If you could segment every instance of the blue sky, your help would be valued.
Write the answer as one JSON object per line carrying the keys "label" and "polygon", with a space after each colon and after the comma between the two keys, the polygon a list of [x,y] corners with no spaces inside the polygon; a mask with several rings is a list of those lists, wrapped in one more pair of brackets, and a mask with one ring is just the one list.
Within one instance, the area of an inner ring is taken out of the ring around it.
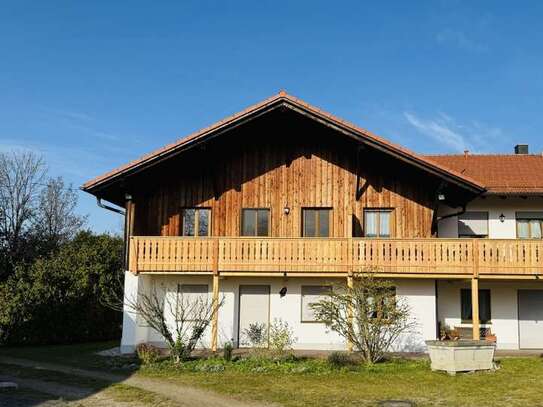
{"label": "blue sky", "polygon": [[[29,149],[43,153],[53,175],[62,175],[77,188],[82,182],[207,125],[284,89],[304,100],[420,153],[458,153],[466,148],[475,152],[509,153],[517,142],[529,143],[532,152],[543,152],[543,53],[543,2],[453,1],[382,2],[300,1],[182,1],[160,2],[66,1],[3,1],[0,10],[0,150]],[[89,224],[95,231],[119,231],[122,223],[118,216],[97,208],[92,197],[80,192],[79,212],[90,215]]]}

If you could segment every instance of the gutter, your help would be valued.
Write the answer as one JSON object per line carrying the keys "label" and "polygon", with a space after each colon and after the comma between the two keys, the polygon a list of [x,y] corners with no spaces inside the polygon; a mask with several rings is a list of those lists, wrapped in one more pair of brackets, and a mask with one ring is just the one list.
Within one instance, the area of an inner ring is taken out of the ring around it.
{"label": "gutter", "polygon": [[125,211],[102,203],[102,198],[96,197],[97,201],[97,205],[101,208],[117,213],[121,215],[125,216]]}

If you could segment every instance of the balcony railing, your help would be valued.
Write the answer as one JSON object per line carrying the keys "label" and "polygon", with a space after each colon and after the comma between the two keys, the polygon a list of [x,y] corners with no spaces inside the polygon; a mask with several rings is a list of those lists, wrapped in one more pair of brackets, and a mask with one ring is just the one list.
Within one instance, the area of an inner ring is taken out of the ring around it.
{"label": "balcony railing", "polygon": [[543,242],[539,240],[464,239],[386,239],[340,238],[257,238],[235,237],[200,238],[172,237],[137,237],[130,238],[129,269],[134,272],[174,272],[209,273],[214,272],[275,274],[273,273],[308,274],[315,273],[338,274],[355,273],[369,270],[379,273],[424,275],[429,274],[453,275],[536,276],[543,273]]}

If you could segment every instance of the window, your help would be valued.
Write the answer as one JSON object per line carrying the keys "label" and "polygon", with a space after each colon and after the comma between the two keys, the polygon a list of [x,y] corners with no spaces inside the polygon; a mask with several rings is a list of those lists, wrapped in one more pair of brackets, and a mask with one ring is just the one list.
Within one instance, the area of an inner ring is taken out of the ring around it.
{"label": "window", "polygon": [[[198,310],[206,309],[208,301],[208,286],[204,284],[178,284],[178,308],[176,312],[180,312],[177,318],[187,321],[194,321],[198,316],[199,312]],[[179,305],[179,301],[183,302]]]}
{"label": "window", "polygon": [[388,319],[388,312],[396,308],[396,288],[394,287],[384,289],[379,292],[377,300],[372,297],[367,297],[368,303],[373,310],[370,315],[372,318],[376,318],[380,317],[384,319]]}
{"label": "window", "polygon": [[326,296],[331,292],[331,286],[301,286],[301,293],[302,294],[301,301],[301,322],[318,322],[315,317],[314,311],[310,306],[310,304],[318,302]]}
{"label": "window", "polygon": [[210,236],[210,212],[211,212],[209,208],[184,208],[182,214],[182,225],[181,236]]}
{"label": "window", "polygon": [[543,223],[543,212],[519,212],[516,214],[517,222],[517,237],[523,239],[542,239]]}
{"label": "window", "polygon": [[302,210],[302,216],[303,237],[328,237],[330,233],[330,208],[307,208]]}
{"label": "window", "polygon": [[484,238],[488,237],[488,212],[472,211],[474,212],[466,212],[458,216],[458,236],[468,238]]}
{"label": "window", "polygon": [[269,236],[269,223],[270,209],[242,209],[242,236]]}
{"label": "window", "polygon": [[369,237],[386,238],[391,237],[391,219],[392,209],[364,209],[364,218],[365,236]]}
{"label": "window", "polygon": [[[490,289],[483,289],[479,291],[479,315],[480,323],[489,323],[491,320]],[[472,323],[472,296],[471,289],[461,289],[461,317],[462,323]]]}

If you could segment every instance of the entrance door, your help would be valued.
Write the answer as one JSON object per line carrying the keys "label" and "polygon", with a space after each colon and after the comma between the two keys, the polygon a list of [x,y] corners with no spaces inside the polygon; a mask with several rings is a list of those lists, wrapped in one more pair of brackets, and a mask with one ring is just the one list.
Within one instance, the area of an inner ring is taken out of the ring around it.
{"label": "entrance door", "polygon": [[518,290],[519,306],[519,345],[521,349],[543,349],[543,290]]}
{"label": "entrance door", "polygon": [[246,335],[244,333],[249,326],[256,323],[265,324],[266,335],[267,335],[269,323],[269,308],[270,286],[266,285],[242,285],[239,289],[239,308],[238,341],[238,346],[249,346]]}

